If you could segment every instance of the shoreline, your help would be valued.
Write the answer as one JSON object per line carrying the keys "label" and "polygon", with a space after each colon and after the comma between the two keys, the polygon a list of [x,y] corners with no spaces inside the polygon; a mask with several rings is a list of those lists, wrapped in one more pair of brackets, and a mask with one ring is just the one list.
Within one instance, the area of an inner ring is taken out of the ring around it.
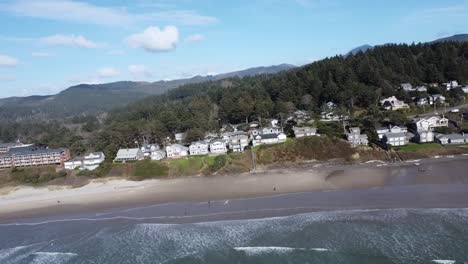
{"label": "shoreline", "polygon": [[[268,210],[273,202],[280,196],[287,196],[286,200],[294,199],[294,202],[284,204],[283,213],[303,213],[313,211],[324,211],[332,209],[356,209],[385,208],[385,204],[391,204],[391,208],[411,206],[399,197],[392,198],[387,192],[396,193],[419,186],[419,195],[423,195],[427,202],[430,198],[424,196],[427,188],[434,193],[433,186],[443,186],[457,189],[458,184],[468,183],[468,176],[464,173],[468,166],[468,156],[458,156],[389,163],[378,161],[352,165],[318,164],[251,174],[205,177],[194,177],[136,182],[125,180],[112,180],[108,181],[96,180],[83,187],[72,189],[51,190],[47,187],[42,188],[22,187],[12,192],[0,196],[0,223],[11,223],[17,220],[40,219],[49,219],[54,217],[75,216],[108,212],[135,211],[135,208],[143,208],[168,204],[173,208],[181,204],[193,204],[236,200],[241,201],[253,201],[270,200],[254,208],[258,213],[249,213],[250,216],[273,215],[271,214],[261,214],[262,210]],[[455,207],[468,207],[468,203],[458,202],[456,195],[449,198],[427,203],[412,203],[416,206],[431,207],[456,205]],[[294,206],[308,195],[314,196],[316,206],[312,206],[306,209],[298,209]],[[354,196],[362,196],[369,195],[381,201],[374,204],[370,201],[352,201]],[[240,219],[241,213],[230,212]],[[453,175],[447,175],[446,170],[451,170]],[[207,218],[200,215],[204,210],[200,210],[199,218]],[[463,196],[463,190],[456,190]],[[327,196],[331,197],[327,203]]]}

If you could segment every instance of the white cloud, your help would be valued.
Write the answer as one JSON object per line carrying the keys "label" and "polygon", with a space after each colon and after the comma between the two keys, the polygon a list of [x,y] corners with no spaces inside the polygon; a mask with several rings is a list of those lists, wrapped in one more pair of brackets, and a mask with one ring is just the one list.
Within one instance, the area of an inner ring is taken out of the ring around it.
{"label": "white cloud", "polygon": [[6,55],[4,55],[0,54],[0,66],[16,66],[18,64],[18,60],[16,58]]}
{"label": "white cloud", "polygon": [[196,42],[203,41],[205,38],[205,36],[201,34],[196,34],[188,36],[185,40],[185,42],[191,43],[192,42]]}
{"label": "white cloud", "polygon": [[109,78],[114,77],[119,75],[119,71],[113,68],[109,67],[103,67],[105,68],[100,68],[98,71],[98,76],[101,78]]}
{"label": "white cloud", "polygon": [[130,46],[136,48],[142,48],[150,52],[170,51],[175,49],[179,39],[179,35],[178,30],[175,26],[167,26],[161,30],[159,27],[149,27],[141,33],[134,34],[128,37],[127,41]]}
{"label": "white cloud", "polygon": [[138,65],[130,65],[128,66],[128,70],[133,76],[137,78],[146,77],[152,77],[153,74],[152,73],[145,65],[140,64]]}
{"label": "white cloud", "polygon": [[101,46],[91,41],[80,35],[69,35],[55,34],[57,35],[48,36],[41,39],[41,43],[42,42],[49,45],[56,45],[69,46],[85,48],[97,48]]}
{"label": "white cloud", "polygon": [[34,52],[30,55],[33,57],[38,57],[43,58],[52,56],[51,55],[51,54],[46,52]]}
{"label": "white cloud", "polygon": [[82,2],[67,0],[20,0],[14,2],[5,8],[8,11],[14,14],[22,16],[71,22],[104,25],[126,25],[132,23],[132,18],[127,12],[113,8],[101,7]]}
{"label": "white cloud", "polygon": [[163,11],[152,13],[145,14],[141,16],[142,20],[154,22],[163,22],[172,24],[193,25],[199,25],[214,24],[218,22],[218,20],[216,17],[208,16],[201,15],[194,11],[190,10],[169,10],[167,11]]}
{"label": "white cloud", "polygon": [[[94,24],[108,26],[114,26],[123,27],[133,25],[139,22],[164,22],[173,24],[196,25],[210,24],[219,21],[214,17],[201,15],[192,10],[168,10],[156,12],[135,14],[137,13],[130,13],[123,8],[119,7],[107,7],[94,5],[84,2],[69,0],[19,0],[13,1],[9,4],[1,5],[0,9],[11,13],[15,15],[29,17],[70,22],[88,24]],[[166,8],[175,7],[172,5],[166,5]]]}

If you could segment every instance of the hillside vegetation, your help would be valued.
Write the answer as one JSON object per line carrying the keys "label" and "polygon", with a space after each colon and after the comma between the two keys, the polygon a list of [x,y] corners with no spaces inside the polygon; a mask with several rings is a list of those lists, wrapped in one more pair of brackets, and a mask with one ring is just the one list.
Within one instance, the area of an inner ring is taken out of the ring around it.
{"label": "hillside vegetation", "polygon": [[[359,126],[372,138],[376,136],[372,134],[373,127],[380,123],[404,124],[407,120],[405,116],[398,112],[382,112],[378,106],[379,99],[394,95],[408,102],[411,101],[411,95],[398,90],[399,83],[409,82],[415,85],[434,82],[441,83],[450,80],[457,80],[461,83],[466,83],[468,76],[468,42],[440,42],[430,44],[398,45],[391,44],[377,47],[364,53],[360,52],[346,57],[340,56],[329,58],[292,70],[271,75],[262,75],[253,77],[235,78],[185,85],[157,96],[151,96],[114,111],[100,125],[93,127],[85,136],[72,127],[63,128],[61,124],[50,124],[44,123],[37,126],[32,123],[25,125],[12,122],[5,123],[0,126],[0,138],[5,141],[11,141],[19,138],[26,142],[33,141],[45,144],[58,143],[65,147],[73,147],[73,153],[88,150],[103,150],[108,158],[113,158],[118,148],[134,146],[135,140],[140,140],[144,137],[152,142],[160,142],[178,132],[188,132],[188,141],[202,138],[205,132],[219,129],[221,123],[238,123],[275,117],[280,118],[297,109],[308,110],[316,114],[320,113],[322,105],[329,101],[335,102],[339,107],[338,111],[345,112],[350,111],[354,119],[350,120],[351,125]],[[440,93],[446,95],[449,103],[461,100],[463,95],[456,91],[446,91],[442,89],[429,87],[431,93]],[[58,127],[64,130],[50,138],[50,132]],[[29,133],[31,127],[35,127],[35,133]]]}

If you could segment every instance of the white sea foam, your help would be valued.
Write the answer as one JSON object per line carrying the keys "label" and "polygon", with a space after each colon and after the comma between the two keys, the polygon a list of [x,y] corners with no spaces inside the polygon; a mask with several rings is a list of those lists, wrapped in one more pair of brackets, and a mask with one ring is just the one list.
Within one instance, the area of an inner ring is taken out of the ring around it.
{"label": "white sea foam", "polygon": [[241,251],[247,254],[248,255],[258,255],[268,253],[277,253],[281,254],[291,252],[295,250],[306,250],[302,248],[281,247],[235,247],[234,249],[237,251]]}
{"label": "white sea foam", "polygon": [[330,251],[329,249],[323,248],[312,248],[309,250],[321,252]]}
{"label": "white sea foam", "polygon": [[278,247],[272,246],[270,247],[235,247],[233,248],[237,251],[241,251],[245,253],[250,256],[254,255],[267,254],[272,253],[281,254],[288,253],[294,251],[311,251],[324,252],[329,251],[329,249],[323,248],[304,248],[282,247]]}
{"label": "white sea foam", "polygon": [[67,252],[37,252],[30,254],[34,256],[34,258],[31,263],[41,264],[50,263],[54,263],[59,264],[68,262],[71,259],[77,256],[78,256],[78,254]]}
{"label": "white sea foam", "polygon": [[432,260],[432,262],[440,264],[453,264],[457,261],[451,260]]}
{"label": "white sea foam", "polygon": [[17,247],[5,249],[1,249],[0,252],[0,260],[5,260],[16,254],[18,252],[28,247],[29,246],[19,246]]}

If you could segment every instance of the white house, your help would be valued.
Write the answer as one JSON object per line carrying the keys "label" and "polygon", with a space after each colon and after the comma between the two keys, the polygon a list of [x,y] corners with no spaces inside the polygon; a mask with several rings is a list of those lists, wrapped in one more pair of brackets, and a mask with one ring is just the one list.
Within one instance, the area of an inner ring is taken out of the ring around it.
{"label": "white house", "polygon": [[243,152],[245,149],[249,144],[249,137],[245,134],[236,134],[238,135],[233,135],[233,136],[229,138],[229,149],[230,149],[234,152]]}
{"label": "white house", "polygon": [[145,145],[141,147],[142,152],[143,152],[145,157],[150,157],[152,152],[157,151],[155,150],[159,150],[159,146],[155,144],[145,144]]}
{"label": "white house", "polygon": [[209,143],[205,141],[196,141],[198,142],[193,142],[189,147],[190,155],[205,155],[209,154]]}
{"label": "white house", "polygon": [[415,138],[417,142],[422,143],[426,143],[433,142],[434,140],[434,135],[433,131],[429,130],[418,130]]}
{"label": "white house", "polygon": [[275,144],[284,142],[287,140],[287,136],[283,133],[278,133],[280,134],[274,133],[271,133],[267,134],[261,134],[253,135],[252,138],[252,142],[253,146],[256,146],[266,144]]}
{"label": "white house", "polygon": [[210,152],[216,154],[223,154],[227,153],[227,141],[223,139],[214,139],[209,143]]}
{"label": "white house", "polygon": [[158,149],[160,150],[156,150],[152,152],[151,153],[151,160],[158,161],[164,159],[166,156],[166,152],[162,150]]}
{"label": "white house", "polygon": [[361,131],[359,127],[351,127],[350,129],[349,127],[349,131],[347,134],[347,139],[353,146],[362,145],[366,145],[369,143],[368,140],[368,136],[365,134],[361,134]]}
{"label": "white house", "polygon": [[463,133],[461,134],[437,134],[435,137],[437,142],[438,142],[443,145],[454,144],[463,144],[468,143],[468,135],[466,135]]}
{"label": "white house", "polygon": [[296,138],[300,138],[304,137],[315,136],[317,135],[317,128],[313,127],[293,127],[294,134]]}
{"label": "white house", "polygon": [[177,158],[181,157],[188,156],[189,152],[189,148],[186,147],[179,144],[174,144],[166,146],[166,153],[168,158]]}
{"label": "white house", "polygon": [[280,128],[276,127],[264,127],[266,128],[259,129],[255,129],[251,130],[251,135],[268,134],[279,134],[281,131],[280,132]]}
{"label": "white house", "polygon": [[425,118],[421,118],[413,120],[413,127],[414,125],[417,131],[433,130],[434,128],[441,127],[448,127],[449,120],[447,118],[443,117],[435,116],[431,116],[433,117]]}
{"label": "white house", "polygon": [[468,93],[468,86],[465,86],[461,88],[464,93]]}
{"label": "white house", "polygon": [[136,161],[145,159],[144,158],[144,155],[140,148],[134,148],[132,149],[119,149],[119,150],[115,159],[113,160],[116,162]]}
{"label": "white house", "polygon": [[394,146],[399,146],[406,145],[408,142],[406,137],[407,135],[407,127],[391,126],[388,128],[381,128],[377,129],[377,133],[380,140],[384,143]]}
{"label": "white house", "polygon": [[97,168],[101,163],[105,161],[105,156],[103,152],[95,152],[84,156],[83,161],[83,169],[89,170],[93,170]]}
{"label": "white house", "polygon": [[395,96],[391,96],[391,97],[381,100],[380,102],[383,108],[387,110],[391,110],[408,109],[409,107],[410,106],[402,101],[398,100]]}
{"label": "white house", "polygon": [[83,164],[83,158],[81,157],[77,157],[65,162],[64,163],[64,168],[67,170],[73,170],[77,168],[80,168]]}

